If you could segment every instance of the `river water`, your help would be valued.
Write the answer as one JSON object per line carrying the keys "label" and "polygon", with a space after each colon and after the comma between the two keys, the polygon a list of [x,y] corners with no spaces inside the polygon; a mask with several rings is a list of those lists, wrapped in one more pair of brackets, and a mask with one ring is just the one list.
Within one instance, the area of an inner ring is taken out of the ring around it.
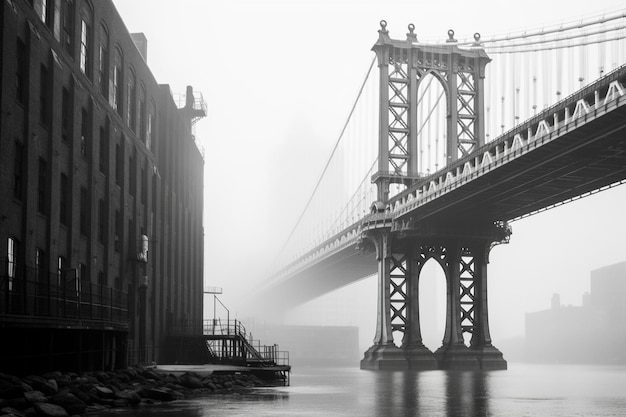
{"label": "river water", "polygon": [[409,372],[390,371],[386,372],[363,371],[357,368],[294,368],[291,379],[291,386],[250,389],[236,393],[214,395],[210,394],[156,406],[147,406],[131,410],[112,410],[102,415],[122,417],[163,415],[191,417],[230,416],[356,416],[360,417],[399,416],[626,416],[626,366],[536,365],[509,363],[509,371],[461,372],[443,371]]}

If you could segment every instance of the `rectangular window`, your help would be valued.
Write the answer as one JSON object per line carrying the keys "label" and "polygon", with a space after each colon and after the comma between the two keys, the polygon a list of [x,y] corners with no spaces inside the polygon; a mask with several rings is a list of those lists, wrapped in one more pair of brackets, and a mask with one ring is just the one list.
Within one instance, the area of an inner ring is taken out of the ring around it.
{"label": "rectangular window", "polygon": [[157,201],[157,174],[153,172],[152,179],[152,195],[151,199],[152,201],[152,205],[151,209],[153,213],[156,211]]}
{"label": "rectangular window", "polygon": [[45,272],[47,268],[46,264],[46,260],[45,253],[42,249],[36,247],[35,254],[35,267],[36,269],[35,274],[35,279],[37,283],[45,283]]}
{"label": "rectangular window", "polygon": [[135,160],[134,156],[130,155],[132,156],[129,159],[129,194],[134,197],[136,196],[136,171]]}
{"label": "rectangular window", "polygon": [[87,22],[83,19],[81,19],[81,34],[80,57],[80,68],[83,73],[89,77],[90,77],[90,65],[91,65],[89,57],[90,33],[89,34],[90,28]]}
{"label": "rectangular window", "polygon": [[9,237],[7,247],[7,266],[8,288],[9,292],[13,291],[13,287],[16,276],[17,264],[18,242],[15,238]]}
{"label": "rectangular window", "polygon": [[147,149],[151,150],[152,142],[153,138],[152,137],[154,118],[153,114],[151,111],[148,115],[148,119],[146,131],[146,139],[145,141]]}
{"label": "rectangular window", "polygon": [[140,96],[139,101],[139,131],[140,139],[145,145],[146,141],[146,119],[145,114],[146,110],[145,101],[145,92],[143,88],[141,88]]}
{"label": "rectangular window", "polygon": [[101,173],[105,173],[107,162],[107,153],[108,149],[107,146],[106,129],[101,125],[99,132],[99,170]]}
{"label": "rectangular window", "polygon": [[17,101],[23,104],[25,103],[26,91],[26,85],[25,81],[27,78],[26,51],[26,45],[19,39],[17,40],[16,61],[16,97]]}
{"label": "rectangular window", "polygon": [[34,3],[34,7],[35,11],[42,22],[45,24],[47,20],[47,0],[35,0]]}
{"label": "rectangular window", "polygon": [[60,180],[60,223],[67,226],[69,218],[69,187],[68,178],[65,174],[61,173]]}
{"label": "rectangular window", "polygon": [[135,76],[131,69],[129,72],[127,90],[127,121],[128,125],[133,132],[137,131],[136,130],[136,114],[137,110],[136,105],[136,85]]}
{"label": "rectangular window", "polygon": [[23,179],[24,159],[24,152],[22,144],[18,142],[15,142],[15,147],[14,164],[13,175],[14,179],[13,184],[13,194],[16,199],[21,201],[23,197]]}
{"label": "rectangular window", "polygon": [[79,272],[79,278],[81,282],[88,282],[90,281],[89,272],[86,264],[82,263],[79,263],[78,274]]}
{"label": "rectangular window", "polygon": [[143,168],[142,166],[141,173],[141,202],[144,206],[145,205],[147,201],[147,186],[148,188],[147,179],[147,162]]}
{"label": "rectangular window", "polygon": [[47,191],[47,162],[43,158],[39,158],[38,171],[38,200],[37,205],[39,213],[45,215],[47,214]]}
{"label": "rectangular window", "polygon": [[108,34],[105,27],[101,25],[100,30],[100,35],[98,53],[98,60],[99,58],[98,68],[99,86],[100,92],[103,97],[108,98],[108,93],[109,63],[108,44],[109,40],[108,38]]}
{"label": "rectangular window", "polygon": [[121,214],[119,210],[116,210],[115,215],[115,232],[114,249],[116,252],[120,252],[121,248],[122,229],[123,227],[122,219]]}
{"label": "rectangular window", "polygon": [[124,175],[123,158],[121,145],[119,142],[116,146],[116,181],[117,185],[122,186]]}
{"label": "rectangular window", "polygon": [[99,199],[98,204],[98,220],[97,239],[99,243],[104,244],[105,242],[105,226],[106,210],[105,203],[103,199]]}
{"label": "rectangular window", "polygon": [[66,260],[63,256],[59,256],[58,258],[57,271],[57,287],[61,288],[62,285],[64,281],[63,279],[66,271]]}
{"label": "rectangular window", "polygon": [[122,113],[122,77],[121,68],[116,65],[114,69],[113,80],[113,87],[114,91],[113,100],[113,107],[121,117]]}
{"label": "rectangular window", "polygon": [[40,112],[40,121],[44,126],[49,127],[50,115],[50,91],[49,76],[48,69],[43,65],[41,65],[40,70],[40,104],[39,108]]}
{"label": "rectangular window", "polygon": [[80,207],[80,223],[79,221],[80,229],[80,234],[84,236],[88,236],[88,198],[87,189],[81,186],[80,191],[79,203]]}
{"label": "rectangular window", "polygon": [[62,135],[62,139],[67,142],[69,142],[70,134],[72,107],[70,99],[70,94],[67,88],[63,87],[62,90],[62,98],[61,107],[62,115],[61,113]]}
{"label": "rectangular window", "polygon": [[81,112],[81,128],[80,149],[80,153],[83,158],[88,158],[89,147],[88,147],[90,135],[90,131],[89,114],[87,109],[83,108]]}
{"label": "rectangular window", "polygon": [[62,0],[62,19],[63,23],[62,40],[63,45],[67,53],[73,58],[74,56],[73,47],[74,13],[74,4],[73,0]]}

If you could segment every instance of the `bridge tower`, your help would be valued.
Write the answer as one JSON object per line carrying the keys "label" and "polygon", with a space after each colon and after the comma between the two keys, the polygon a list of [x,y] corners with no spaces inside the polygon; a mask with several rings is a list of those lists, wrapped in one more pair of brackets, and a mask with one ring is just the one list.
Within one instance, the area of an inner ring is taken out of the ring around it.
{"label": "bridge tower", "polygon": [[[378,221],[374,215],[374,221],[363,224],[362,239],[375,247],[378,265],[378,302],[377,323],[374,341],[361,362],[362,369],[506,369],[507,365],[500,351],[492,345],[489,331],[487,303],[487,267],[489,251],[497,243],[507,241],[509,232],[506,223],[467,224],[462,218],[433,220],[426,224],[412,219],[391,222],[387,220]],[[426,179],[421,176],[417,149],[418,85],[430,73],[441,83],[446,97],[446,163],[451,164],[484,144],[484,80],[485,68],[490,59],[480,46],[478,33],[474,37],[476,42],[465,50],[458,46],[451,29],[446,45],[427,45],[418,43],[413,24],[409,25],[406,40],[394,40],[389,37],[385,21],[381,21],[378,40],[372,49],[376,52],[379,71],[380,97],[378,170],[371,179],[377,185],[378,199],[372,206],[372,212],[385,219],[384,213],[390,202],[390,184],[402,184],[408,187]],[[423,345],[420,327],[419,296],[419,278],[422,266],[433,258],[445,272],[447,292],[446,325],[441,347],[434,354]],[[393,332],[401,332],[403,342],[399,347],[394,344]],[[472,336],[468,347],[464,341],[464,332]]]}

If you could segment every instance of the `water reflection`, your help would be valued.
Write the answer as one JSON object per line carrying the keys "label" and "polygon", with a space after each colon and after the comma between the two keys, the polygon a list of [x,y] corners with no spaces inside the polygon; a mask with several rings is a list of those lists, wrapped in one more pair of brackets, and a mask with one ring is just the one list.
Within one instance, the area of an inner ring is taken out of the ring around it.
{"label": "water reflection", "polygon": [[489,398],[490,398],[489,383],[489,372],[465,371],[447,371],[445,379],[446,393],[446,409],[449,416],[463,415],[468,416],[483,416],[490,415]]}
{"label": "water reflection", "polygon": [[399,416],[412,415],[420,415],[419,406],[419,397],[420,373],[414,372],[393,371],[383,372],[379,371],[374,374],[376,383],[372,385],[375,390],[375,406],[377,411],[376,415],[395,415]]}
{"label": "water reflection", "polygon": [[457,416],[483,416],[491,414],[489,400],[490,395],[489,386],[489,373],[485,372],[433,371],[423,372],[390,371],[388,372],[376,372],[374,376],[375,382],[372,386],[375,391],[375,398],[374,405],[377,412],[373,415],[416,416],[432,416],[436,415]]}

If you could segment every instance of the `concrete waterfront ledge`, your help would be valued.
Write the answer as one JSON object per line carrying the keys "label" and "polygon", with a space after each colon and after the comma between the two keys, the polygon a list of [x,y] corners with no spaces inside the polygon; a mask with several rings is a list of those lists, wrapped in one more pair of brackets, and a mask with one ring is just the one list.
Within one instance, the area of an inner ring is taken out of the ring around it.
{"label": "concrete waterfront ledge", "polygon": [[274,385],[270,380],[261,379],[245,367],[218,365],[194,366],[165,365],[158,367],[132,367],[115,371],[98,371],[78,373],[54,371],[43,374],[20,377],[0,373],[0,416],[9,415],[29,417],[50,416],[58,417],[80,415],[97,415],[101,410],[112,408],[137,407],[182,399],[189,395],[219,393],[226,393],[234,390]]}

